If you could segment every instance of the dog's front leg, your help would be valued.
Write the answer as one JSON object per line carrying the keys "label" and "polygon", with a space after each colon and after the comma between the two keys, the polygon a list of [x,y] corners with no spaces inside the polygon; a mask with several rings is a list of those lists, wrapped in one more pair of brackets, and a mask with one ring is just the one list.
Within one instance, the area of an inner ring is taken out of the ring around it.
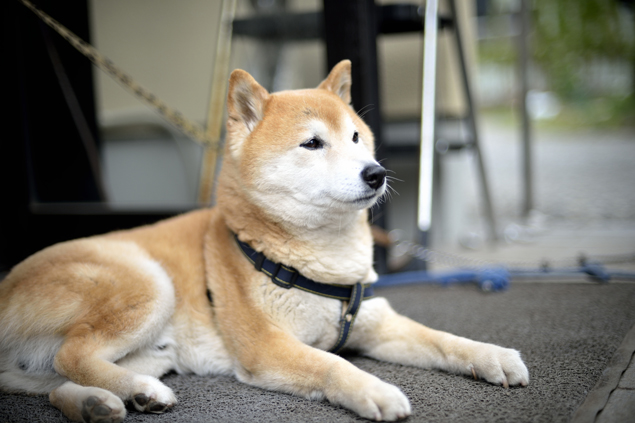
{"label": "dog's front leg", "polygon": [[[400,315],[393,310],[385,299],[378,298],[365,303],[367,309],[358,317],[359,325],[361,330],[355,340],[355,345],[363,354],[380,360],[421,367],[438,369],[461,374],[471,375],[475,378],[481,378],[491,383],[502,385],[506,387],[516,385],[526,386],[530,380],[527,368],[523,362],[518,351],[486,343],[478,342],[426,327],[406,317]],[[368,321],[361,320],[368,314]]]}
{"label": "dog's front leg", "polygon": [[338,356],[307,346],[285,332],[271,326],[258,340],[253,339],[250,348],[244,349],[238,356],[240,363],[237,369],[237,376],[242,382],[272,390],[281,391],[314,399],[327,398],[330,402],[341,405],[368,419],[392,421],[409,416],[410,406],[407,398],[398,388],[382,381],[376,377],[365,372]]}

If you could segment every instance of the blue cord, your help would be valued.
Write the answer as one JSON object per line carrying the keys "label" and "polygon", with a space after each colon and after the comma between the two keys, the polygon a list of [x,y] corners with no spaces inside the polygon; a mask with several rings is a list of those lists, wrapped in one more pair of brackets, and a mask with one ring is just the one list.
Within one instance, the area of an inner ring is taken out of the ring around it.
{"label": "blue cord", "polygon": [[482,290],[492,292],[503,291],[509,288],[511,277],[522,277],[535,279],[561,277],[569,277],[577,275],[587,275],[593,280],[600,283],[607,283],[613,279],[635,280],[635,273],[621,272],[608,272],[602,264],[583,262],[579,267],[565,268],[554,268],[544,267],[540,269],[507,269],[503,267],[495,267],[472,270],[457,270],[441,272],[413,271],[382,275],[374,285],[376,287],[382,287],[409,284],[438,284],[444,286],[455,284],[477,284]]}

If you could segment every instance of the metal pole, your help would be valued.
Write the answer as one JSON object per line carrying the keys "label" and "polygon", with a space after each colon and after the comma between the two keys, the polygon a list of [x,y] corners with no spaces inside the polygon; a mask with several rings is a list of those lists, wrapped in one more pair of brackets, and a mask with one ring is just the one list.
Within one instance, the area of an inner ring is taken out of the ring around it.
{"label": "metal pole", "polygon": [[467,66],[456,9],[455,0],[449,0],[454,26],[456,43],[460,64],[463,86],[468,109],[468,124],[472,135],[473,149],[477,163],[479,176],[483,199],[483,204],[488,233],[488,237],[491,242],[497,240],[496,224],[488,181],[480,148],[479,135],[476,119],[475,106],[472,96],[471,86]]}
{"label": "metal pole", "polygon": [[530,11],[528,0],[521,0],[520,5],[520,24],[519,47],[519,64],[520,92],[519,111],[522,122],[522,149],[523,155],[522,172],[523,194],[522,215],[526,218],[534,207],[533,200],[531,132],[530,121],[527,108],[528,76],[528,67],[529,63],[528,54],[529,47],[528,42],[528,34],[530,26]]}
{"label": "metal pole", "polygon": [[426,5],[424,27],[424,42],[423,67],[421,125],[419,181],[418,216],[418,227],[422,234],[422,241],[425,246],[427,242],[427,234],[431,227],[432,212],[433,179],[434,157],[434,143],[436,106],[435,101],[436,83],[437,47],[438,23],[438,0],[427,0]]}

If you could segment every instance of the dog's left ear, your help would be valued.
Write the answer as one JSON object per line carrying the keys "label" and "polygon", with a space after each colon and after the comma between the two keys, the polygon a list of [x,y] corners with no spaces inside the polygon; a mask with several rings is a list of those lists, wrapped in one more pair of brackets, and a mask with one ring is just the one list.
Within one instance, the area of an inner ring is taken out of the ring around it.
{"label": "dog's left ear", "polygon": [[347,104],[351,104],[351,96],[350,91],[352,83],[351,72],[351,64],[350,60],[341,60],[331,71],[328,76],[318,87],[320,89],[325,89],[334,93],[337,95]]}

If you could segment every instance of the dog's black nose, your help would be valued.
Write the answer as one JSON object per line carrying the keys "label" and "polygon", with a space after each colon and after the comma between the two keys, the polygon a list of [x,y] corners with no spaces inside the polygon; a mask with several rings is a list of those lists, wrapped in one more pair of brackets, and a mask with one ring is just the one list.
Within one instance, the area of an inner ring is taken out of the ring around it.
{"label": "dog's black nose", "polygon": [[375,190],[379,189],[384,183],[386,176],[386,169],[379,165],[373,164],[365,167],[361,173],[362,178],[368,185],[370,187]]}

